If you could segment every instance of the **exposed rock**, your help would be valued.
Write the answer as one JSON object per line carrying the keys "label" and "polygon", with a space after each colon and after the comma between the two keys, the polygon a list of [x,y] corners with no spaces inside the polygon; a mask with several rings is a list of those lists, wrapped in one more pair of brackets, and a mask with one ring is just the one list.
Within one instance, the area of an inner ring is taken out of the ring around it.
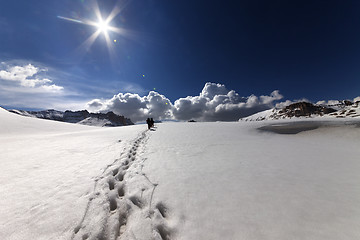
{"label": "exposed rock", "polygon": [[354,103],[348,100],[345,100],[343,101],[346,106],[350,106],[354,104]]}
{"label": "exposed rock", "polygon": [[129,119],[122,116],[116,114],[111,111],[105,114],[101,113],[90,113],[90,117],[93,118],[102,119],[106,119],[111,121],[104,126],[118,126],[133,125],[132,121]]}
{"label": "exposed rock", "polygon": [[90,115],[90,114],[87,110],[77,111],[70,111],[68,110],[64,112],[63,116],[63,120],[64,122],[77,123],[89,117]]}
{"label": "exposed rock", "polygon": [[290,105],[284,108],[279,111],[279,114],[283,114],[287,117],[297,117],[306,116],[317,115],[324,116],[322,115],[327,114],[337,111],[334,109],[322,106],[318,106],[308,102],[299,102]]}
{"label": "exposed rock", "polygon": [[333,113],[328,114],[337,118],[353,117],[351,118],[360,117],[360,101],[353,102],[347,101],[349,102],[345,104],[347,104],[346,107],[345,107],[338,111]]}

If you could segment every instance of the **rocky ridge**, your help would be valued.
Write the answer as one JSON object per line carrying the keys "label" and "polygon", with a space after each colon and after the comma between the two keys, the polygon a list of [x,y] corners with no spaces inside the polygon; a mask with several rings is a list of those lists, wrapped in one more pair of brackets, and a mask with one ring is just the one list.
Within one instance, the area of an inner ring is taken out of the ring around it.
{"label": "rocky ridge", "polygon": [[325,117],[325,116],[338,118],[355,117],[360,117],[360,101],[353,102],[346,100],[342,101],[337,101],[336,104],[329,105],[327,104],[313,104],[309,102],[299,102],[291,104],[281,109],[277,109],[275,108],[260,112],[245,118],[240,119],[240,121],[259,121],[268,120],[287,119],[305,117],[305,118],[316,117]]}

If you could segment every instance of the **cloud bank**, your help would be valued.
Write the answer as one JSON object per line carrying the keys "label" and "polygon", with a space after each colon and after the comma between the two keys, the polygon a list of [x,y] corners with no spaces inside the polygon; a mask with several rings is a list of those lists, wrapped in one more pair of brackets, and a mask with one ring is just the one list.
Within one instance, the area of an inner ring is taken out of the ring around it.
{"label": "cloud bank", "polygon": [[38,90],[49,91],[59,91],[63,90],[63,87],[51,83],[54,82],[47,78],[41,77],[37,75],[48,70],[38,68],[31,64],[29,64],[22,66],[10,66],[3,62],[2,65],[6,69],[0,70],[0,79],[4,81],[8,81],[11,85],[16,86],[28,88],[37,88]]}
{"label": "cloud bank", "polygon": [[96,111],[105,112],[112,111],[115,113],[123,115],[130,118],[133,121],[144,121],[146,118],[151,117],[158,119],[172,119],[172,105],[169,99],[165,97],[165,96],[151,90],[147,96],[141,97],[137,94],[129,93],[120,93],[107,100],[94,99],[87,103],[87,109],[91,111]]}
{"label": "cloud bank", "polygon": [[141,97],[137,94],[129,93],[120,93],[114,96],[110,99],[94,99],[87,103],[87,109],[91,111],[96,111],[103,112],[112,111],[130,118],[135,122],[139,121],[143,121],[148,117],[161,120],[166,119],[187,120],[194,119],[200,121],[236,121],[240,118],[274,107],[275,102],[283,98],[277,89],[268,96],[257,96],[253,95],[246,97],[241,97],[233,90],[228,90],[223,84],[213,83],[206,83],[199,95],[195,96],[189,96],[178,99],[172,104],[170,100],[156,91],[150,91],[148,95]]}
{"label": "cloud bank", "polygon": [[[61,86],[54,82],[60,80],[56,77],[57,73],[54,69],[45,67],[41,64],[36,63],[25,60],[12,60],[5,62],[0,62],[0,102],[1,106],[38,109],[45,108],[55,108],[59,109],[59,106],[66,104],[67,108],[75,106],[76,107],[81,107],[77,104],[74,104],[74,100],[65,98],[70,94],[63,86]],[[82,109],[83,107],[87,101],[82,101]]]}

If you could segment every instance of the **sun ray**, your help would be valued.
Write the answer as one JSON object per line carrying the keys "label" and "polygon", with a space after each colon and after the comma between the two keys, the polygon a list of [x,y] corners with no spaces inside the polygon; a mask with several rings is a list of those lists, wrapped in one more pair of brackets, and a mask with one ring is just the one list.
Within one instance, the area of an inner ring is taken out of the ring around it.
{"label": "sun ray", "polygon": [[90,48],[98,37],[102,31],[98,30],[95,32],[88,38],[78,47],[76,51],[80,57],[81,58],[88,52]]}
{"label": "sun ray", "polygon": [[125,0],[123,1],[118,1],[115,7],[114,7],[109,15],[106,20],[107,23],[111,22],[119,13],[120,15],[120,12],[132,1],[130,0]]}
{"label": "sun ray", "polygon": [[109,23],[110,22],[120,13],[121,9],[117,6],[115,6],[110,14],[106,19],[106,21],[105,19],[106,23]]}
{"label": "sun ray", "polygon": [[105,39],[107,46],[111,62],[114,63],[116,57],[114,49],[114,46],[109,36],[109,34],[107,31],[105,34],[104,32]]}
{"label": "sun ray", "polygon": [[94,11],[98,21],[102,20],[102,18],[99,6],[97,1],[96,0],[94,1],[93,2]]}
{"label": "sun ray", "polygon": [[91,47],[91,46],[95,41],[100,34],[101,32],[102,31],[98,30],[90,36],[82,45],[88,48]]}
{"label": "sun ray", "polygon": [[61,16],[57,16],[57,18],[64,20],[73,22],[81,24],[85,24],[83,21],[75,19],[65,17]]}

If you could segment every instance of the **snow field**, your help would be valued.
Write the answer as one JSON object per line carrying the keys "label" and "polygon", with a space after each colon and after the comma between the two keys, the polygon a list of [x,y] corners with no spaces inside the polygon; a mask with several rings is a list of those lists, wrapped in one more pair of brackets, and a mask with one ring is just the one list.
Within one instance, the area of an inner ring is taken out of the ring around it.
{"label": "snow field", "polygon": [[[360,195],[359,180],[360,164],[359,155],[360,123],[355,121],[316,122],[316,129],[312,120],[307,123],[287,121],[216,123],[170,123],[156,124],[155,131],[147,131],[145,125],[139,125],[116,128],[99,128],[28,118],[9,113],[0,108],[0,210],[0,239],[83,239],[150,240],[234,239],[254,240],[271,239],[278,240],[299,239],[329,240],[342,239],[351,240],[360,239]],[[272,124],[262,131],[257,129]]]}
{"label": "snow field", "polygon": [[354,125],[346,126],[342,125],[322,127],[317,129],[296,134],[279,134],[256,130],[263,125],[256,123],[176,123],[161,125],[148,142],[148,159],[143,171],[159,185],[156,190],[155,199],[164,201],[171,207],[171,211],[181,220],[176,239],[289,239],[335,239],[360,239],[359,225],[360,221],[360,197],[359,178],[360,167],[359,150],[360,129]]}
{"label": "snow field", "polygon": [[[26,239],[30,237],[36,239],[72,239],[75,229],[84,217],[89,200],[93,197],[94,185],[97,180],[103,176],[103,172],[117,160],[129,144],[145,128],[141,126],[132,126],[132,128],[103,128],[91,127],[23,117],[5,111],[0,108],[0,159],[1,163],[0,186],[0,239]],[[104,208],[108,207],[104,204]]]}

